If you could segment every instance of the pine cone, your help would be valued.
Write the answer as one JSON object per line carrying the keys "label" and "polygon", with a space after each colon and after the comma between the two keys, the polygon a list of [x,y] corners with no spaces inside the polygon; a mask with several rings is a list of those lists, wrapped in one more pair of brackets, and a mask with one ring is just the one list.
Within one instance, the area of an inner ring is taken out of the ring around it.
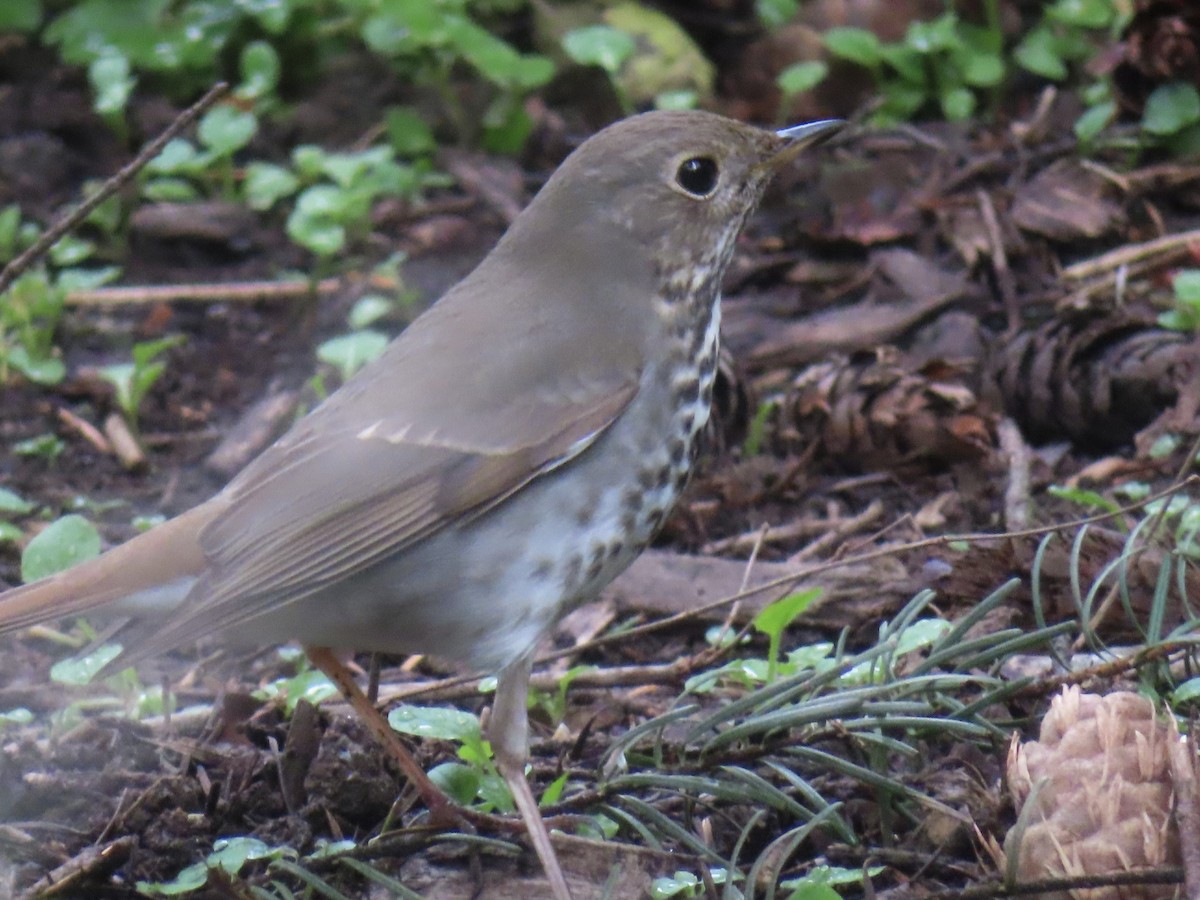
{"label": "pine cone", "polygon": [[1124,445],[1164,410],[1174,404],[1185,381],[1196,376],[1199,354],[1195,337],[1160,328],[1132,317],[1108,317],[1097,319],[1056,319],[996,344],[989,360],[986,396],[1009,413],[1033,441],[1067,438],[1093,449]]}
{"label": "pine cone", "polygon": [[[1172,795],[1168,742],[1176,739],[1168,725],[1156,721],[1153,702],[1129,691],[1102,696],[1083,693],[1074,685],[1055,698],[1041,725],[1039,741],[1011,744],[1007,767],[1008,786],[1023,823],[1008,831],[1004,851],[1010,860],[1016,855],[1018,880],[1117,873],[1147,866],[1180,865],[1179,836],[1171,815]],[[1174,884],[1113,887],[1039,894],[1052,900],[1165,900],[1175,895]]]}
{"label": "pine cone", "polygon": [[1123,108],[1134,115],[1141,115],[1147,97],[1158,86],[1173,82],[1186,82],[1200,87],[1200,7],[1192,0],[1138,0],[1135,13],[1125,32],[1120,61],[1113,70],[1113,82],[1117,98]]}
{"label": "pine cone", "polygon": [[894,349],[886,347],[828,360],[808,367],[798,374],[768,424],[769,445],[779,454],[796,454],[816,444],[820,455],[853,469],[866,470],[904,466],[918,461],[935,465],[980,459],[994,448],[994,418],[980,407],[973,392],[966,385],[964,372],[947,363],[935,361],[913,371]]}

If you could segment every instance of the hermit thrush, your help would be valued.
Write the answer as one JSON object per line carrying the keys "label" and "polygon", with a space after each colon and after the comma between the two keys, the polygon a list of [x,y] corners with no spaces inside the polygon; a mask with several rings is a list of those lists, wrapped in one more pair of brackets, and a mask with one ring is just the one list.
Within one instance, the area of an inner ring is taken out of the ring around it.
{"label": "hermit thrush", "polygon": [[[527,753],[526,692],[532,654],[540,636],[567,610],[597,595],[648,544],[685,484],[709,410],[718,347],[720,283],[740,229],[774,171],[839,122],[818,122],[772,133],[702,112],[653,112],[614,124],[581,145],[560,167],[483,262],[403,332],[386,351],[280,439],[212,500],[72,570],[0,595],[0,631],[70,614],[105,613],[155,623],[137,657],[212,635],[240,643],[300,640],[329,672],[337,667],[325,647],[445,655],[501,674],[490,725],[494,752],[559,900],[570,896],[523,772]],[[405,769],[431,803],[442,799],[409,757]]]}

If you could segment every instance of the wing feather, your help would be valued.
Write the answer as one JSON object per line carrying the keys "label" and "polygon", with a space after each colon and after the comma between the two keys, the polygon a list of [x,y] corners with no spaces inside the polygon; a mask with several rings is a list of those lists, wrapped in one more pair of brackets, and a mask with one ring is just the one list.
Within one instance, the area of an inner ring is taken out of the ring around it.
{"label": "wing feather", "polygon": [[[557,420],[559,427],[519,446],[484,453],[437,445],[426,432],[416,444],[394,439],[397,430],[380,428],[364,439],[361,430],[316,438],[306,436],[283,449],[283,457],[260,481],[242,477],[232,486],[230,506],[201,532],[201,542],[211,564],[180,608],[136,654],[141,657],[213,632],[235,628],[355,574],[446,527],[469,519],[504,501],[523,486],[581,454],[604,432],[628,405],[637,391],[636,377],[615,388],[607,385],[586,397],[574,396],[540,412],[546,421]],[[321,515],[280,521],[255,515],[253,503],[263,500],[264,487],[284,483],[304,485],[297,498],[303,507],[323,510]],[[350,488],[372,478],[376,482],[365,492]],[[344,469],[341,477],[330,477],[331,465]]]}

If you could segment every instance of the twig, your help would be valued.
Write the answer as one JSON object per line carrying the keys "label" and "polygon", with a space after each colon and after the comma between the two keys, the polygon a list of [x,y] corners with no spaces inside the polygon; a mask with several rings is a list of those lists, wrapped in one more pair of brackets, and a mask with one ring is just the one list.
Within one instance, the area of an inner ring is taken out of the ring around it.
{"label": "twig", "polygon": [[71,291],[64,297],[65,305],[82,306],[104,306],[188,301],[205,303],[218,302],[252,302],[263,300],[300,298],[314,292],[320,294],[334,293],[345,286],[345,279],[327,278],[315,283],[306,279],[293,279],[281,281],[257,281],[228,283],[132,286]]}
{"label": "twig", "polygon": [[194,105],[182,113],[153,141],[144,147],[134,159],[101,185],[99,190],[57,221],[39,238],[0,272],[0,295],[9,288],[14,281],[66,234],[77,226],[96,208],[119,190],[153,159],[159,155],[167,143],[195,121],[228,91],[229,85],[223,81],[215,85]]}
{"label": "twig", "polygon": [[991,263],[1006,312],[1008,328],[1014,332],[1020,327],[1021,321],[1020,309],[1016,294],[1016,289],[1009,266],[1002,233],[997,214],[990,195],[980,187],[976,193],[980,213],[988,240]]}
{"label": "twig", "polygon": [[1078,281],[1113,272],[1126,265],[1144,261],[1150,258],[1184,250],[1191,244],[1200,243],[1200,228],[1182,233],[1167,235],[1139,244],[1125,245],[1094,258],[1074,264],[1063,269],[1061,276],[1066,279]]}
{"label": "twig", "polygon": [[998,424],[997,430],[1001,450],[1008,458],[1008,477],[1004,497],[1005,527],[1012,529],[1028,528],[1029,522],[1030,451],[1016,423],[1008,417],[1004,417]]}
{"label": "twig", "polygon": [[1180,867],[1149,868],[1106,874],[1042,879],[1008,885],[1001,882],[995,882],[925,895],[926,900],[989,900],[996,898],[1030,896],[1095,888],[1155,884],[1178,884],[1183,882],[1183,873]]}
{"label": "twig", "polygon": [[113,452],[112,446],[106,437],[92,424],[65,407],[59,407],[56,411],[56,415],[62,424],[79,434],[82,438],[90,444],[99,452],[107,455]]}
{"label": "twig", "polygon": [[835,526],[788,558],[788,563],[797,564],[827,551],[867,526],[872,525],[883,518],[885,510],[883,502],[877,498],[856,515],[836,522]]}

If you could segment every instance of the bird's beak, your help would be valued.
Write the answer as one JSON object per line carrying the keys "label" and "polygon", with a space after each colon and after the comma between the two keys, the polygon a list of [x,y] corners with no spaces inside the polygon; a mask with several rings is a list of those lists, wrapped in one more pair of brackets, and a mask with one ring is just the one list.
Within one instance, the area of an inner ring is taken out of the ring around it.
{"label": "bird's beak", "polygon": [[827,119],[788,127],[777,131],[776,136],[787,142],[781,149],[764,159],[761,164],[762,168],[775,171],[794,159],[804,150],[830,137],[846,125],[845,119]]}

